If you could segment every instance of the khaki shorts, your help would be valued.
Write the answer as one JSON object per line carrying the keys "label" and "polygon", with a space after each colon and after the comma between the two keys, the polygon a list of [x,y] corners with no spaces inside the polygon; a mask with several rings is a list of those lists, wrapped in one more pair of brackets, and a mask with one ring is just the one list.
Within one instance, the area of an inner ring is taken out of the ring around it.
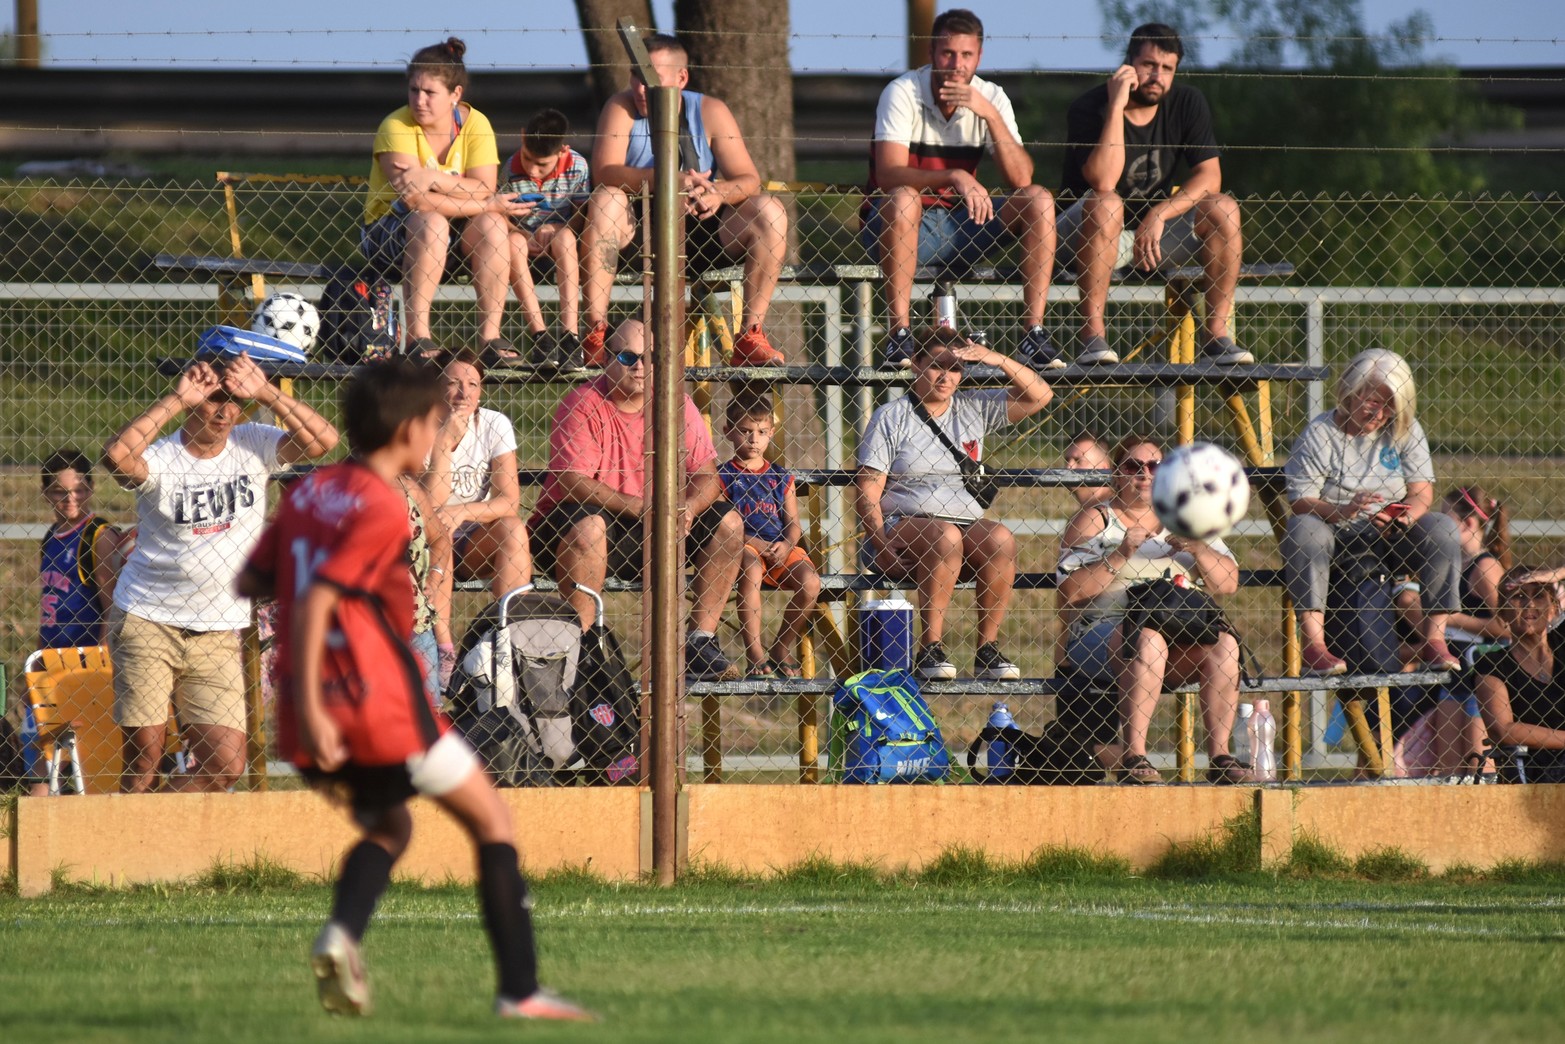
{"label": "khaki shorts", "polygon": [[126,729],[165,725],[171,695],[180,725],[220,726],[242,731],[247,727],[240,639],[237,631],[198,632],[151,621],[114,607],[110,612],[108,643],[112,662],[115,697],[114,721]]}

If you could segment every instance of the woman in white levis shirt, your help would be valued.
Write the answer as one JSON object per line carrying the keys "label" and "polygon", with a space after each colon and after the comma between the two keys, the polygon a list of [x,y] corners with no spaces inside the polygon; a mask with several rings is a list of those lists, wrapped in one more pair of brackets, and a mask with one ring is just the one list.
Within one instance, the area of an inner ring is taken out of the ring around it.
{"label": "woman in white levis shirt", "polygon": [[[234,595],[234,581],[265,521],[267,479],[276,468],[327,454],[339,441],[336,430],[312,408],[280,392],[246,354],[196,363],[181,375],[174,391],[161,397],[104,445],[104,464],[120,485],[137,493],[138,543],[120,575],[108,624],[108,642],[114,669],[115,719],[122,729],[127,755],[120,787],[129,793],[151,790],[162,757],[171,695],[186,749],[195,756],[197,773],[171,781],[172,790],[226,790],[243,771],[246,721],[238,630],[250,623],[250,602]],[[243,399],[270,409],[282,427],[241,422]],[[184,421],[172,435],[154,441],[160,430],[183,413]]]}

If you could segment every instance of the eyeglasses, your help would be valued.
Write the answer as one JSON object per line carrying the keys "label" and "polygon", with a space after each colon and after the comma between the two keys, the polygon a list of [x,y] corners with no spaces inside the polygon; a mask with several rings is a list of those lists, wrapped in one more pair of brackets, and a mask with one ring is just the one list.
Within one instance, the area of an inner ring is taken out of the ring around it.
{"label": "eyeglasses", "polygon": [[1148,461],[1135,458],[1127,458],[1116,467],[1125,474],[1155,473],[1162,462],[1161,459]]}
{"label": "eyeglasses", "polygon": [[80,499],[85,499],[93,493],[91,487],[85,485],[68,489],[51,487],[44,490],[44,494],[47,498],[61,500],[73,497]]}
{"label": "eyeglasses", "polygon": [[633,368],[639,363],[648,362],[645,358],[645,353],[641,353],[629,351],[621,351],[614,354],[614,358],[617,363],[627,368]]}

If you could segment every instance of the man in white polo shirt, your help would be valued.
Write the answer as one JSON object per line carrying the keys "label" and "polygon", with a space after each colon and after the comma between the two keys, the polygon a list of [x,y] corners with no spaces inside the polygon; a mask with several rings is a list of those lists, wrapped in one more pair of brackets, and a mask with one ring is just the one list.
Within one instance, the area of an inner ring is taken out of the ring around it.
{"label": "man in white polo shirt", "polygon": [[[266,515],[266,481],[277,468],[328,454],[339,440],[336,430],[312,408],[280,392],[245,354],[223,360],[199,361],[182,374],[174,391],[158,399],[104,446],[104,463],[116,481],[137,494],[138,541],[119,578],[108,623],[108,642],[114,669],[115,719],[123,734],[126,759],[120,786],[132,794],[152,789],[162,756],[171,694],[186,747],[196,760],[197,773],[174,781],[177,790],[226,790],[243,773],[246,717],[238,631],[250,622],[250,601],[234,596],[234,579],[257,540]],[[271,410],[281,427],[242,422],[241,400],[251,400]],[[183,412],[184,421],[175,433],[153,442],[160,431]]]}
{"label": "man in white polo shirt", "polygon": [[[1021,141],[1010,101],[1001,88],[976,76],[983,44],[983,24],[971,10],[949,9],[934,20],[928,65],[901,75],[883,90],[877,109],[867,201],[861,212],[864,246],[880,263],[884,274],[889,336],[884,362],[905,366],[913,351],[909,302],[918,265],[936,265],[961,271],[1013,239],[1020,244],[1025,315],[1022,330],[1009,354],[1039,370],[1065,365],[1042,327],[1055,248],[1054,203],[1048,191],[1032,182],[1034,166]],[[1009,193],[1002,199],[993,198],[975,175],[985,150],[990,154]]]}

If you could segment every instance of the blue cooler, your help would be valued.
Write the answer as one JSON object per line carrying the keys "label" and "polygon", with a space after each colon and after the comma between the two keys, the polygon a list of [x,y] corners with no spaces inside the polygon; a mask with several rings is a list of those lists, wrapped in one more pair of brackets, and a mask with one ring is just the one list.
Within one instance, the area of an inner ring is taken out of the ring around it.
{"label": "blue cooler", "polygon": [[859,609],[860,669],[865,671],[906,670],[912,667],[914,610],[913,604],[899,596],[866,602]]}

